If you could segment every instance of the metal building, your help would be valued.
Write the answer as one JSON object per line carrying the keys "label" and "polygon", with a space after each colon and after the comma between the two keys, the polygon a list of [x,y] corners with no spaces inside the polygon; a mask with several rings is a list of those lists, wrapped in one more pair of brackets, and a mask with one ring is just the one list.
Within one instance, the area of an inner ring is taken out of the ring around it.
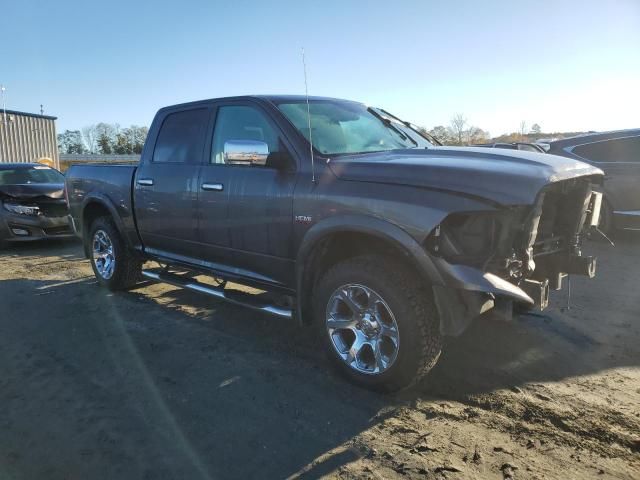
{"label": "metal building", "polygon": [[0,162],[20,162],[24,163],[40,161],[44,159],[50,159],[52,166],[59,167],[55,121],[57,117],[22,112],[7,110],[0,110]]}

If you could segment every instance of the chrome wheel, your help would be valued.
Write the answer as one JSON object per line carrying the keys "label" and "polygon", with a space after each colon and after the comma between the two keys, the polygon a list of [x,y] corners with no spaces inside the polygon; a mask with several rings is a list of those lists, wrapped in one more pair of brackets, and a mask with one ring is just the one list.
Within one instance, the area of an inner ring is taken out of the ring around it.
{"label": "chrome wheel", "polygon": [[92,257],[97,272],[103,279],[108,280],[113,276],[116,262],[114,253],[113,244],[108,234],[102,230],[97,230],[94,235],[92,247],[93,253]]}
{"label": "chrome wheel", "polygon": [[340,357],[348,366],[361,373],[372,374],[379,374],[389,369],[397,358],[400,340],[398,328],[395,318],[390,308],[381,296],[368,287],[357,284],[347,284],[336,289],[329,299],[326,312],[326,327],[333,346]]}

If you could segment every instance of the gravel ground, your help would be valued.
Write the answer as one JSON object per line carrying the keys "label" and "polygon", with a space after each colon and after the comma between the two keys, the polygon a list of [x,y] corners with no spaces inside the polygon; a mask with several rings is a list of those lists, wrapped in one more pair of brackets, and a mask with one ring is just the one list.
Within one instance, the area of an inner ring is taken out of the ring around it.
{"label": "gravel ground", "polygon": [[312,330],[165,285],[149,284],[116,295],[98,287],[77,242],[15,246],[0,252],[0,479],[102,479],[311,478],[596,478],[640,479],[640,236],[624,236],[614,248],[598,243],[590,246],[601,259],[596,280],[573,278],[571,307],[568,311],[566,291],[556,292],[552,307],[542,315],[524,315],[509,323],[488,319],[479,320],[461,337],[449,341],[439,364],[420,387],[395,395],[378,395],[353,387],[330,371]]}

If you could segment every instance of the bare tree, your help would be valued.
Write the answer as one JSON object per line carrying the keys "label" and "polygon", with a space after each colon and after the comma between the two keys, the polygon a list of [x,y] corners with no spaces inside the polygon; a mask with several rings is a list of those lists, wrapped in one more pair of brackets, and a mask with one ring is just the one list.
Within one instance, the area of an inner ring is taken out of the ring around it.
{"label": "bare tree", "polygon": [[467,121],[463,114],[459,113],[453,116],[450,122],[453,135],[457,145],[462,145]]}
{"label": "bare tree", "polygon": [[113,138],[119,133],[120,129],[120,125],[116,123],[117,124],[110,124],[101,122],[96,125],[97,136],[101,136],[103,135],[109,138]]}
{"label": "bare tree", "polygon": [[525,120],[520,121],[519,132],[521,139],[525,139],[525,137],[529,130],[528,131],[528,126]]}
{"label": "bare tree", "polygon": [[89,125],[81,128],[82,139],[85,145],[87,152],[92,153],[96,153],[97,149],[98,131],[97,133],[96,125]]}

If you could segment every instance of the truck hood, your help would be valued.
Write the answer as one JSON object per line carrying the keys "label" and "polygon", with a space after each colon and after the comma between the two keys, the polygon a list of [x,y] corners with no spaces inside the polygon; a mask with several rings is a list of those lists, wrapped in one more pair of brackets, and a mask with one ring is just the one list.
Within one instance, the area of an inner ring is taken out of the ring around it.
{"label": "truck hood", "polygon": [[505,205],[533,204],[540,190],[547,184],[582,176],[603,175],[601,170],[583,162],[559,156],[522,151],[464,147],[434,147],[427,149],[396,150],[384,152],[334,157],[329,163],[331,169],[338,178],[344,180],[407,185],[455,192],[479,197]]}
{"label": "truck hood", "polygon": [[31,184],[18,184],[0,185],[0,196],[4,197],[8,197],[25,200],[41,197],[47,197],[53,199],[59,199],[64,198],[64,184],[60,183],[35,183]]}

